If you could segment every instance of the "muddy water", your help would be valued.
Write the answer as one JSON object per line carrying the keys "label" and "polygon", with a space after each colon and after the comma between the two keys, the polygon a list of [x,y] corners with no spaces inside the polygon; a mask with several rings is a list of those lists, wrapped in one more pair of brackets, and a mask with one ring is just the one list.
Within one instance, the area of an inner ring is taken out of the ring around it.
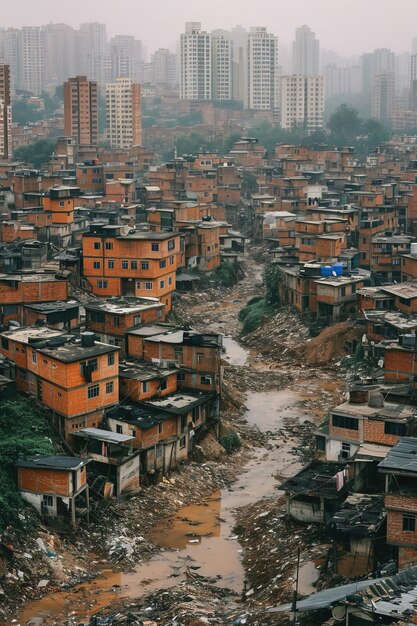
{"label": "muddy water", "polygon": [[246,364],[248,358],[249,352],[244,348],[235,340],[231,337],[226,336],[223,340],[223,344],[226,351],[224,357],[231,365],[238,366],[242,366]]}
{"label": "muddy water", "polygon": [[243,589],[244,573],[241,561],[242,549],[233,533],[234,509],[277,494],[277,474],[279,478],[291,475],[300,465],[292,450],[297,442],[289,437],[284,441],[276,432],[288,420],[303,420],[308,417],[300,405],[301,395],[294,391],[285,390],[248,394],[246,417],[249,423],[270,434],[268,449],[258,447],[245,466],[238,479],[231,487],[214,493],[206,500],[181,508],[174,517],[160,522],[148,538],[161,547],[161,551],[149,561],[138,564],[132,573],[115,573],[110,569],[102,571],[102,577],[78,586],[70,591],[49,594],[42,599],[28,604],[17,617],[17,624],[24,625],[33,617],[43,617],[45,624],[60,624],[72,614],[77,622],[81,622],[117,598],[137,598],[157,589],[163,589],[175,585],[186,577],[200,575],[212,577],[214,584],[238,591]]}

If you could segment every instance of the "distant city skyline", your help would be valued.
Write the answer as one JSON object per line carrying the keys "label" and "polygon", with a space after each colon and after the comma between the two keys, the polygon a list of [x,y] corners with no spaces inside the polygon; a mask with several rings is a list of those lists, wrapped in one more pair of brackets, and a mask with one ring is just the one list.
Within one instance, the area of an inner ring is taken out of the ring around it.
{"label": "distant city skyline", "polygon": [[[37,4],[30,0],[5,0],[2,5],[2,27],[40,26],[50,23],[65,23],[79,29],[80,23],[96,21],[105,23],[109,38],[118,35],[133,35],[144,43],[148,57],[159,47],[174,49],[186,21],[200,21],[205,30],[229,29],[236,25],[241,25],[248,30],[252,26],[266,26],[268,30],[278,37],[282,46],[292,44],[296,27],[306,24],[314,31],[323,49],[332,50],[343,56],[354,56],[376,48],[387,47],[398,53],[411,50],[413,38],[417,36],[417,3],[413,0],[399,0],[395,3],[390,0],[369,0],[365,3],[361,0],[351,0],[348,10],[342,11],[340,5],[330,0],[317,0],[314,4],[309,0],[300,0],[295,5],[279,3],[274,0],[259,0],[250,4],[235,0],[213,0],[209,3],[187,0],[176,0],[172,3],[165,0],[154,0],[150,5],[142,0],[125,0],[122,11],[118,10],[114,0],[92,0],[88,3],[73,0],[70,12],[67,5],[45,0]],[[401,17],[401,27],[395,28]]]}

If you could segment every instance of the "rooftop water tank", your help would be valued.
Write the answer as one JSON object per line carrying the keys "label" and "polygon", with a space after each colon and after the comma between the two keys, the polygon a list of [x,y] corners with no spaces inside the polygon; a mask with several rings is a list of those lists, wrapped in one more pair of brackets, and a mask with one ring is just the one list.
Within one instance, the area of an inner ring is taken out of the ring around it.
{"label": "rooftop water tank", "polygon": [[94,332],[87,331],[83,331],[85,332],[80,333],[81,342],[81,346],[84,347],[91,347],[95,345],[95,336]]}
{"label": "rooftop water tank", "polygon": [[330,277],[332,274],[332,267],[330,266],[321,266],[320,271],[320,275],[323,277]]}
{"label": "rooftop water tank", "polygon": [[339,263],[334,263],[332,266],[332,270],[335,272],[337,276],[342,276],[343,274],[343,267],[342,263],[338,262]]}

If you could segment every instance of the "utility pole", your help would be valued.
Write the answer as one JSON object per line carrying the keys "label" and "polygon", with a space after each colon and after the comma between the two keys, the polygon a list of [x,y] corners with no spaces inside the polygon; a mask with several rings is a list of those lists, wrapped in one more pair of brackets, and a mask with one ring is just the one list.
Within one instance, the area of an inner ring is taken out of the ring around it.
{"label": "utility pole", "polygon": [[297,626],[297,605],[298,593],[299,579],[300,557],[300,547],[297,550],[297,566],[296,573],[295,590],[293,591],[292,608],[291,613],[292,611],[292,618],[291,622],[292,626]]}

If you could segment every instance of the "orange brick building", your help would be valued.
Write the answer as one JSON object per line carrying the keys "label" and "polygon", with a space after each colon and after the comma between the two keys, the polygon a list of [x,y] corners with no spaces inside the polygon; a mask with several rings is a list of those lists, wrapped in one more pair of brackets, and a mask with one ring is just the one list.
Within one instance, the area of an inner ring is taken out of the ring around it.
{"label": "orange brick building", "polygon": [[90,233],[83,235],[83,273],[88,286],[96,296],[130,296],[159,298],[164,305],[166,313],[170,311],[172,294],[175,289],[175,278],[178,261],[177,257],[180,252],[180,238],[178,234],[135,231],[124,234],[123,227],[116,226],[90,225]]}
{"label": "orange brick building", "polygon": [[47,328],[27,327],[0,333],[0,352],[16,365],[16,384],[18,391],[31,395],[51,411],[55,428],[67,439],[76,431],[86,427],[96,427],[102,419],[104,410],[118,402],[118,348],[95,342],[93,333],[82,333],[80,341]]}

